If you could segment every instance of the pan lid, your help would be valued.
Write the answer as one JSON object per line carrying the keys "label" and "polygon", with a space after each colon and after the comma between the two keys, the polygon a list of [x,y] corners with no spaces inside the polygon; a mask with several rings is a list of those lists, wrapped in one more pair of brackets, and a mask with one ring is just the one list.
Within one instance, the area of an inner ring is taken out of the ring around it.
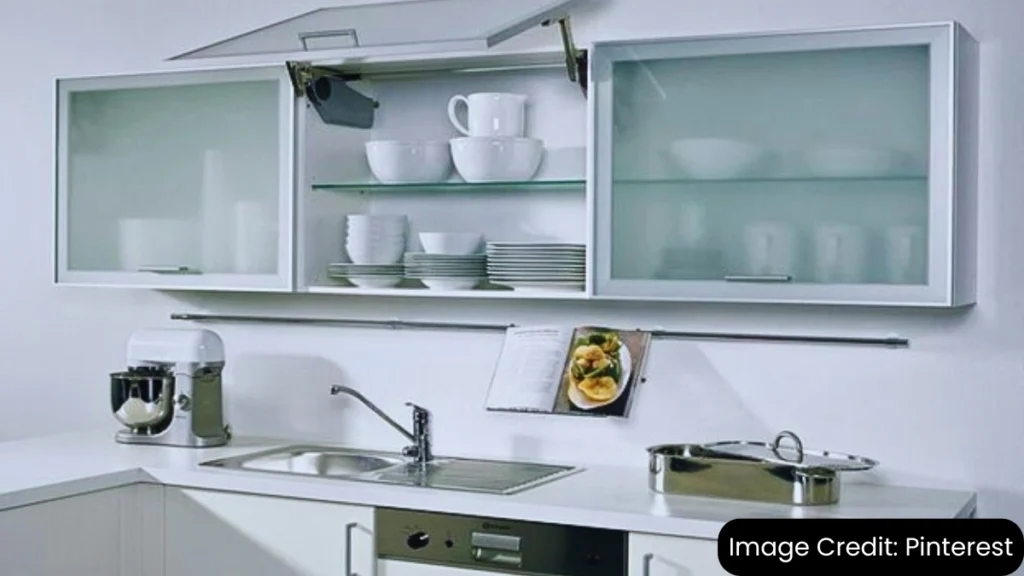
{"label": "pan lid", "polygon": [[793,432],[785,430],[777,435],[772,442],[740,441],[729,441],[704,444],[705,449],[727,455],[744,457],[777,464],[805,468],[823,468],[838,471],[867,471],[877,466],[878,462],[870,458],[830,451],[804,449],[802,440]]}

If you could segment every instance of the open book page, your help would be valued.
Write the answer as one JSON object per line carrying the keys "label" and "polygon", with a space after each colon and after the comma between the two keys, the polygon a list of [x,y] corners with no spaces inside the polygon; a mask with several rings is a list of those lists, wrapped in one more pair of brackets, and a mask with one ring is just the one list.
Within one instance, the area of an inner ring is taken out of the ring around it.
{"label": "open book page", "polygon": [[512,327],[507,330],[504,342],[492,380],[486,406],[488,410],[534,411],[549,412],[553,409],[555,398],[562,381],[562,374],[568,348],[572,341],[573,327],[537,326],[533,327]]}

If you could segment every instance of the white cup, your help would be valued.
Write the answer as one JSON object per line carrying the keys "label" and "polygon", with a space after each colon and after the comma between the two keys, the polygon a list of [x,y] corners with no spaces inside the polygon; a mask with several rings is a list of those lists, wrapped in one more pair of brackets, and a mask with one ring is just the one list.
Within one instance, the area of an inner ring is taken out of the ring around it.
{"label": "white cup", "polygon": [[885,232],[885,249],[888,281],[894,284],[920,284],[926,282],[926,254],[925,237],[923,228],[918,226],[895,226],[888,228]]}
{"label": "white cup", "polygon": [[682,202],[673,205],[672,209],[676,212],[674,225],[670,232],[670,239],[669,244],[677,248],[690,249],[699,249],[704,247],[707,242],[708,234],[707,221],[707,211],[702,204],[695,202]]}
{"label": "white cup", "polygon": [[745,244],[748,263],[747,274],[754,276],[793,276],[796,268],[797,244],[797,234],[795,229],[792,225],[782,222],[765,221],[752,224],[745,230]]}
{"label": "white cup", "polygon": [[[519,94],[505,93],[476,93],[468,96],[458,95],[452,97],[448,104],[448,116],[455,128],[466,137],[523,137],[525,130],[525,111],[527,96]],[[459,104],[465,104],[467,108],[468,127],[461,122],[457,114]]]}
{"label": "white cup", "polygon": [[852,225],[837,223],[826,223],[817,227],[815,233],[815,269],[817,281],[825,283],[856,283],[863,282],[864,269],[867,253],[867,241],[863,229]]}

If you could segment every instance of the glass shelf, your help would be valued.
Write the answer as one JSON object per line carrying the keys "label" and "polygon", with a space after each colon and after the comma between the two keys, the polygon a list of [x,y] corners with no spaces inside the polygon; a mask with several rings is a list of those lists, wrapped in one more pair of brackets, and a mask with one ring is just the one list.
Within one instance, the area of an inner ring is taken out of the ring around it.
{"label": "glass shelf", "polygon": [[401,192],[409,191],[426,192],[444,192],[467,191],[507,190],[554,191],[581,191],[585,189],[586,180],[545,180],[477,183],[460,182],[393,184],[387,184],[376,182],[344,183],[315,183],[311,186],[314,190],[337,191],[360,191]]}
{"label": "glass shelf", "polygon": [[633,185],[710,185],[749,184],[798,183],[834,183],[838,184],[849,183],[922,182],[927,182],[927,176],[891,176],[837,177],[810,176],[806,177],[754,177],[727,179],[691,179],[687,178],[671,179],[643,179],[631,178],[615,179],[614,184]]}

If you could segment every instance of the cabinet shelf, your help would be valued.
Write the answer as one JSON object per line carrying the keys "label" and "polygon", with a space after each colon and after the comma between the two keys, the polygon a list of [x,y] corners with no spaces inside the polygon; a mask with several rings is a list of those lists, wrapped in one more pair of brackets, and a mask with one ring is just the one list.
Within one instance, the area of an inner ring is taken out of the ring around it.
{"label": "cabinet shelf", "polygon": [[754,185],[767,184],[788,184],[813,183],[830,184],[877,183],[895,183],[899,182],[916,183],[927,183],[927,176],[875,176],[853,177],[824,177],[813,176],[809,177],[757,177],[722,179],[695,179],[689,178],[667,179],[639,179],[627,178],[614,180],[615,184],[624,185],[676,185],[680,186],[697,185],[725,185],[748,184]]}
{"label": "cabinet shelf", "polygon": [[526,291],[487,289],[460,290],[456,291],[436,290],[424,288],[367,288],[343,286],[311,286],[307,288],[307,293],[321,294],[402,297],[425,298],[495,299],[502,300],[583,300],[588,298],[588,294],[584,291],[532,290]]}
{"label": "cabinet shelf", "polygon": [[584,191],[587,181],[580,179],[571,180],[544,180],[474,183],[458,181],[452,182],[417,184],[387,184],[376,182],[368,182],[350,183],[346,182],[330,183],[315,183],[311,186],[314,190],[335,191],[392,192],[406,192],[410,191],[427,192],[485,191],[492,190],[522,190],[551,192],[556,191]]}

